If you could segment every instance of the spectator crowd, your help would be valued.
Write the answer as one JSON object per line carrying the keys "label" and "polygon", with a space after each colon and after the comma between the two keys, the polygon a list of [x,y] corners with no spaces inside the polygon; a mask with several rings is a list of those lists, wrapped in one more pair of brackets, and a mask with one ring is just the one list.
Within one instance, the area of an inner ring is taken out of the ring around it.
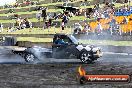
{"label": "spectator crowd", "polygon": [[[131,21],[132,17],[130,16],[115,16],[115,13],[118,12],[124,12],[124,13],[131,10],[130,6],[126,5],[125,7],[125,5],[119,8],[115,8],[113,4],[110,4],[106,2],[106,3],[103,7],[103,8],[99,5],[101,4],[95,4],[94,8],[87,8],[83,9],[79,8],[75,8],[76,10],[68,10],[64,9],[63,11],[58,13],[59,12],[54,12],[54,14],[46,12],[48,11],[48,8],[46,7],[37,7],[36,20],[37,18],[38,22],[41,22],[41,19],[43,19],[43,24],[44,22],[43,29],[50,28],[52,26],[57,26],[58,24],[53,22],[53,20],[61,19],[61,24],[59,25],[63,31],[69,22],[71,17],[78,16],[84,16],[85,18],[86,19],[94,19],[93,21],[89,22],[86,20],[84,20],[70,25],[73,26],[74,31],[76,34],[81,33],[85,33],[90,34],[88,33],[93,32],[98,34],[102,34],[104,31],[109,32],[111,33],[109,34],[113,34],[114,32],[121,35],[123,31],[122,32],[123,28],[122,25],[127,24]],[[9,27],[9,32],[16,31],[14,30],[19,30],[27,28],[32,28],[34,25],[30,22],[28,18],[22,18],[17,15],[19,14],[14,14],[14,18],[16,19],[16,22],[15,22],[13,27]],[[30,0],[26,0],[26,1],[22,3],[26,3],[24,4],[29,5],[33,4]],[[15,5],[13,7],[17,8],[19,5],[19,3],[15,3]],[[1,22],[0,26],[2,32],[3,29],[3,24]],[[80,5],[85,5],[85,2],[84,2]],[[72,9],[72,7],[70,8]],[[122,19],[119,19],[120,18]]]}

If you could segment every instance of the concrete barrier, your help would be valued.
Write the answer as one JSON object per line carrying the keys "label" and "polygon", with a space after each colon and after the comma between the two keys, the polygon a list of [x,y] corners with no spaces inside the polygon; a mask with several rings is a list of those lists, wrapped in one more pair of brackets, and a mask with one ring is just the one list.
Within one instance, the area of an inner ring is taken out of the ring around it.
{"label": "concrete barrier", "polygon": [[108,52],[121,53],[125,53],[132,54],[132,46],[118,46],[104,45],[100,45],[100,47],[101,47],[103,52]]}
{"label": "concrete barrier", "polygon": [[[86,39],[84,40],[88,39],[95,40],[101,40],[99,41],[104,40],[108,40],[121,41],[132,41],[132,36],[128,35],[112,35],[111,37],[101,36],[96,36],[96,39],[95,36],[91,35],[85,35],[85,38],[84,36],[82,37],[78,36],[74,36],[78,39],[83,39],[81,40]],[[0,36],[8,36],[21,37],[30,37],[28,36],[32,37],[45,38],[53,38],[54,34],[0,34]]]}
{"label": "concrete barrier", "polygon": [[17,41],[15,45],[21,47],[33,47],[33,43],[29,41]]}
{"label": "concrete barrier", "polygon": [[[103,52],[107,52],[120,53],[125,53],[132,54],[132,46],[118,46],[104,45],[98,45],[98,47],[101,47],[101,51]],[[50,48],[52,47],[52,43],[50,42],[45,43],[41,42],[33,42],[23,41],[19,41],[17,45],[19,46],[26,47],[30,47],[38,45],[43,47]]]}
{"label": "concrete barrier", "polygon": [[54,35],[52,34],[0,34],[0,37],[4,36],[8,36],[21,37],[29,37],[30,35],[30,37],[43,38],[53,38]]}

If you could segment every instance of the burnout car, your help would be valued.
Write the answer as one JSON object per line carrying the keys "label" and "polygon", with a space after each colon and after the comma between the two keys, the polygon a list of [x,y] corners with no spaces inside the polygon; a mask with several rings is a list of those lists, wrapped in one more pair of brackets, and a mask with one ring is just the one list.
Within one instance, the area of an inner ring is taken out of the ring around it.
{"label": "burnout car", "polygon": [[[77,39],[72,35],[58,34],[56,34],[53,39],[53,43],[52,47],[53,53],[53,57],[58,57],[56,58],[61,57],[61,58],[64,57],[70,57],[68,56],[72,55],[76,56],[77,59],[79,59],[84,63],[90,63],[94,61],[95,60],[96,60],[102,56],[101,48],[100,47],[96,47],[91,45],[86,45],[79,43]],[[54,43],[56,39],[58,36],[66,42],[68,44],[59,45]]]}
{"label": "burnout car", "polygon": [[[90,63],[96,60],[102,56],[101,48],[100,47],[96,47],[91,45],[85,45],[78,42],[76,38],[72,35],[60,34],[55,34],[53,39],[53,43],[49,45],[52,47],[50,48],[46,48],[35,46],[25,48],[27,47],[20,47],[14,48],[16,47],[10,47],[10,48],[14,54],[18,54],[22,56],[25,60],[27,62],[33,62],[37,60],[40,60],[40,56],[42,58],[57,58],[57,59],[61,58],[61,59],[63,58],[70,59],[71,56],[77,57],[76,58],[81,60],[81,62],[86,63]],[[64,41],[66,43],[62,44],[56,44],[55,41],[56,41],[58,37]],[[12,46],[13,44],[16,45],[14,41],[15,39],[13,39],[13,43],[11,43]],[[8,44],[9,47],[10,45],[10,44]],[[7,39],[8,41],[10,40],[8,39]]]}

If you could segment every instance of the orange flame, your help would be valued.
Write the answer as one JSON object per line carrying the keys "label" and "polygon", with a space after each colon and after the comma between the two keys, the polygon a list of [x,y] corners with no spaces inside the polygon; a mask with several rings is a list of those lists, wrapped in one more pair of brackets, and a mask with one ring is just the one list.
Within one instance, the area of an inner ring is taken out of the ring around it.
{"label": "orange flame", "polygon": [[86,74],[86,72],[82,67],[81,65],[78,69],[79,75],[81,76],[85,76]]}

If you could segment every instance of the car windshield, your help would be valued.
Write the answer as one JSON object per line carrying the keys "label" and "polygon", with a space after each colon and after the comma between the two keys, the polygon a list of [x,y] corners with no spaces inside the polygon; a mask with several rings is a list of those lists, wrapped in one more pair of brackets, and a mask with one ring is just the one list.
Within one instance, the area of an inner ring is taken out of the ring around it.
{"label": "car windshield", "polygon": [[72,35],[69,36],[69,37],[73,42],[74,44],[78,44],[79,43],[77,39]]}

